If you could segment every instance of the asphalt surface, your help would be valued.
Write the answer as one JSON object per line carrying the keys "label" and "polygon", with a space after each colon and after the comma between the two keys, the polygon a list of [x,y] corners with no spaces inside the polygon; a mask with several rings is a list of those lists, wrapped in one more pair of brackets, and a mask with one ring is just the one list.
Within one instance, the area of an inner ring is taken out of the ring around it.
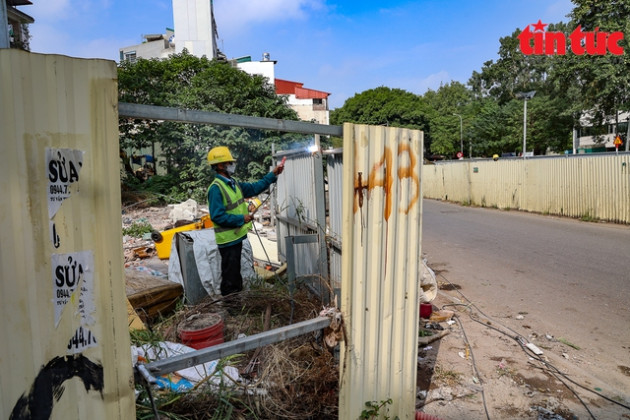
{"label": "asphalt surface", "polygon": [[514,319],[518,314],[524,314],[527,327],[539,334],[547,334],[565,339],[579,347],[593,373],[598,376],[605,375],[611,385],[630,390],[630,380],[624,368],[630,366],[630,226],[583,221],[521,212],[471,207],[425,199],[423,203],[423,227],[422,252],[428,263],[437,273],[439,282],[446,280],[458,286],[463,294],[490,315],[516,323]]}

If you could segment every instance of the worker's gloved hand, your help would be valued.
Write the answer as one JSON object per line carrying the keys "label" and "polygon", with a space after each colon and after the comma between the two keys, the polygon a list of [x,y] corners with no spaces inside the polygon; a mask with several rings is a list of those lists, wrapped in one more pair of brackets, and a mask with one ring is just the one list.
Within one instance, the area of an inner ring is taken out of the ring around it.
{"label": "worker's gloved hand", "polygon": [[245,215],[244,216],[244,222],[247,223],[253,220],[253,216],[251,214],[247,214]]}
{"label": "worker's gloved hand", "polygon": [[282,173],[284,169],[284,165],[280,164],[274,168],[272,172],[277,176]]}

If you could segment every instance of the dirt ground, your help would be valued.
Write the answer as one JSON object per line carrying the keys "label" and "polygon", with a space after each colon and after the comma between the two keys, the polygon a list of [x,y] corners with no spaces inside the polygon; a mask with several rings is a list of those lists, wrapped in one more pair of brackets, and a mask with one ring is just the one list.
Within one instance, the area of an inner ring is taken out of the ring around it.
{"label": "dirt ground", "polygon": [[[615,389],[589,373],[592,369],[599,370],[577,346],[539,330],[528,318],[528,313],[493,315],[492,308],[479,308],[467,300],[461,286],[448,282],[448,273],[436,271],[440,292],[433,302],[434,310],[444,309],[456,312],[455,322],[450,325],[440,323],[449,333],[434,343],[419,347],[417,409],[441,419],[630,419],[630,403],[627,389]],[[532,342],[543,354],[537,355],[522,344]],[[600,369],[618,369],[615,365]],[[628,359],[620,361],[620,369]],[[630,376],[627,370],[623,374]]]}
{"label": "dirt ground", "polygon": [[[417,410],[424,413],[425,418],[452,419],[630,419],[630,390],[615,388],[601,380],[601,376],[591,374],[601,368],[619,370],[626,377],[630,377],[628,354],[617,366],[598,367],[593,365],[588,354],[572,343],[551,336],[529,319],[527,313],[502,313],[486,305],[481,309],[466,299],[466,290],[448,281],[448,272],[437,267],[432,267],[436,273],[440,292],[432,303],[434,312],[449,310],[455,313],[451,323],[419,320],[424,342],[418,348]],[[135,222],[147,222],[160,231],[171,224],[168,207],[139,208],[135,206],[123,210],[123,227]],[[133,257],[132,249],[152,242],[125,237],[124,244],[126,265],[143,265],[142,260]],[[531,342],[542,354],[536,355],[524,345]],[[428,334],[444,336],[433,341]],[[625,349],[630,350],[630,342]]]}

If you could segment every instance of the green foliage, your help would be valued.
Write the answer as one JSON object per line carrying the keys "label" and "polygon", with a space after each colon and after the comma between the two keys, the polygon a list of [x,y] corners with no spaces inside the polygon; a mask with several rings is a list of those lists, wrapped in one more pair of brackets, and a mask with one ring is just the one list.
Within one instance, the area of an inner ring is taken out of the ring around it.
{"label": "green foliage", "polygon": [[421,97],[401,89],[393,89],[386,87],[379,87],[374,89],[367,90],[348,99],[343,106],[332,111],[330,116],[331,124],[340,125],[346,122],[375,125],[421,129],[428,128],[428,115],[431,111]]}
{"label": "green foliage", "polygon": [[146,329],[142,330],[138,329],[130,331],[131,344],[137,346],[141,346],[146,344],[150,344],[156,346],[158,345],[158,343],[164,340],[164,337],[159,333],[153,330]]}
{"label": "green foliage", "polygon": [[[365,402],[366,409],[364,409],[359,417],[361,419],[373,419],[379,417],[381,413],[380,412],[384,409],[386,414],[390,408],[387,407],[393,403],[392,398],[378,402],[374,401],[369,401]],[[390,416],[384,415],[384,419],[390,419]],[[398,419],[397,415],[394,419]]]}
{"label": "green foliage", "polygon": [[[202,110],[289,120],[297,120],[297,114],[287,106],[285,99],[276,95],[273,87],[262,76],[251,76],[224,62],[195,57],[184,51],[163,60],[153,59],[149,60],[139,59],[136,63],[122,62],[118,68],[119,88],[119,101],[124,102],[148,104],[186,109]],[[281,136],[274,132],[242,128],[120,118],[120,149],[127,150],[137,150],[159,143],[165,159],[161,164],[168,176],[142,186],[162,194],[182,199],[192,198],[204,203],[207,188],[211,182],[213,175],[206,159],[208,151],[215,146],[228,146],[237,159],[236,177],[242,180],[258,179],[267,172],[271,164],[271,144],[290,141],[291,136]]]}
{"label": "green foliage", "polygon": [[128,235],[134,237],[142,237],[144,234],[152,232],[154,230],[150,223],[146,222],[134,222],[130,227],[124,228],[122,230],[123,235]]}

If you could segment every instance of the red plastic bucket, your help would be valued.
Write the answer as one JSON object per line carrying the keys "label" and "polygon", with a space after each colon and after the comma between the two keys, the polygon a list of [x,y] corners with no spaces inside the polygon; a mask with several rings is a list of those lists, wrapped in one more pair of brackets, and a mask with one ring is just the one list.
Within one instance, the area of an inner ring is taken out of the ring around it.
{"label": "red plastic bucket", "polygon": [[193,348],[197,350],[204,348],[210,347],[219,344],[224,343],[224,338],[222,334],[220,337],[217,337],[211,338],[207,340],[198,341],[194,341],[187,343],[185,343],[186,345]]}
{"label": "red plastic bucket", "polygon": [[195,330],[180,329],[180,339],[187,341],[193,341],[206,339],[206,338],[215,336],[222,333],[224,325],[223,320],[209,327],[204,328]]}
{"label": "red plastic bucket", "polygon": [[427,319],[431,317],[432,311],[432,304],[428,303],[421,303],[420,306],[420,317],[423,318]]}
{"label": "red plastic bucket", "polygon": [[211,313],[197,315],[179,325],[179,337],[182,343],[192,348],[199,349],[222,343],[224,342],[223,332],[224,322],[220,315]]}

